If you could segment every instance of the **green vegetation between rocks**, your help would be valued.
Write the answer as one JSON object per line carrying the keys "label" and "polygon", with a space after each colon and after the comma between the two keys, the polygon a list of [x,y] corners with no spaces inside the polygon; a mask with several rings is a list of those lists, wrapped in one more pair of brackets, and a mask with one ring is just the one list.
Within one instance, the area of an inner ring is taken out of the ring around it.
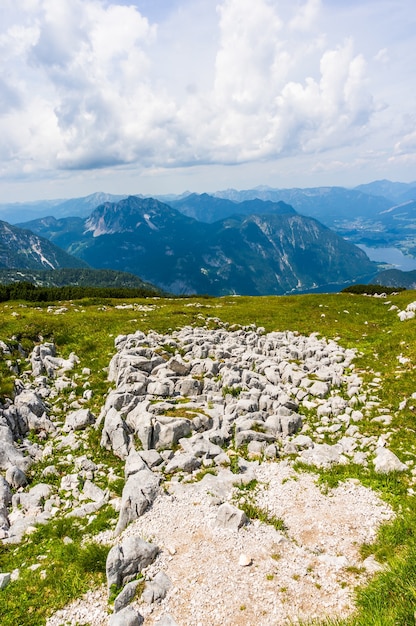
{"label": "green vegetation between rocks", "polygon": [[52,609],[61,608],[74,598],[78,597],[87,591],[105,582],[105,563],[109,547],[93,542],[93,536],[108,525],[108,508],[98,513],[93,526],[89,526],[87,522],[66,518],[58,519],[40,527],[17,546],[0,546],[0,571],[13,571],[17,563],[20,567],[19,578],[1,592],[0,612],[2,625],[37,626],[44,624]]}
{"label": "green vegetation between rocks", "polygon": [[[368,468],[350,465],[315,472],[324,489],[330,489],[343,479],[354,478],[378,491],[396,509],[396,519],[382,527],[374,544],[362,547],[363,558],[372,554],[386,565],[384,571],[376,576],[368,586],[357,590],[357,612],[350,618],[327,622],[327,626],[414,626],[416,603],[416,510],[412,470],[416,459],[416,401],[411,398],[416,391],[416,320],[400,321],[393,305],[402,310],[416,299],[416,292],[404,291],[382,298],[345,293],[253,298],[247,297],[202,298],[154,298],[126,300],[113,300],[106,298],[55,302],[53,306],[25,301],[11,301],[0,304],[0,338],[9,348],[9,354],[0,354],[0,400],[12,396],[14,377],[28,367],[26,356],[38,341],[54,341],[61,356],[66,357],[74,351],[81,361],[70,377],[82,377],[82,367],[92,370],[87,383],[94,394],[85,405],[97,415],[109,386],[106,369],[113,354],[115,337],[138,330],[168,332],[186,325],[215,327],[218,319],[230,326],[255,324],[267,330],[290,330],[305,334],[315,332],[329,339],[336,339],[342,346],[356,349],[355,370],[374,390],[374,394],[391,417],[389,448],[408,464],[410,471],[398,475],[380,476]],[[117,515],[107,506],[89,521],[58,519],[38,529],[17,546],[0,546],[0,572],[21,569],[20,577],[0,592],[0,623],[4,626],[44,624],[48,615],[85,591],[104,582],[106,548],[94,542],[94,535],[104,529],[112,528]],[[118,460],[99,446],[99,433],[93,431],[83,442],[84,450],[92,450],[95,458],[113,468],[117,475],[122,475],[122,467]],[[370,420],[374,415],[365,415],[359,429],[367,435],[377,434],[380,426]],[[34,467],[29,477],[33,482],[39,479],[39,470]],[[119,494],[121,485],[114,478],[113,487]],[[39,562],[41,567],[28,569]],[[238,471],[237,456],[234,469]]]}

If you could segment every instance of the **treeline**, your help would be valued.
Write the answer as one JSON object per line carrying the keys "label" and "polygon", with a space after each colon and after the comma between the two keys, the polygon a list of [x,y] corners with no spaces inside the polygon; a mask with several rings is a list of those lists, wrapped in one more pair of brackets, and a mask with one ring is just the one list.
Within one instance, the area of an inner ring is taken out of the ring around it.
{"label": "treeline", "polygon": [[390,294],[400,292],[407,289],[404,287],[394,287],[375,284],[355,284],[343,289],[341,293],[362,294],[371,295]]}
{"label": "treeline", "polygon": [[39,287],[29,282],[23,281],[5,285],[0,285],[0,302],[4,302],[12,300],[23,300],[31,302],[49,302],[71,300],[75,300],[87,298],[123,299],[134,298],[153,297],[162,293],[157,294],[154,288],[149,288],[145,286],[133,288],[119,287],[103,287],[81,286],[70,285],[59,287]]}
{"label": "treeline", "polygon": [[52,270],[4,269],[0,267],[0,284],[7,285],[11,283],[22,282],[27,282],[38,286],[51,287],[75,286],[92,287],[114,287],[137,288],[145,287],[149,289],[153,288],[155,292],[160,292],[157,288],[133,274],[111,270],[102,270],[87,268],[64,268]]}

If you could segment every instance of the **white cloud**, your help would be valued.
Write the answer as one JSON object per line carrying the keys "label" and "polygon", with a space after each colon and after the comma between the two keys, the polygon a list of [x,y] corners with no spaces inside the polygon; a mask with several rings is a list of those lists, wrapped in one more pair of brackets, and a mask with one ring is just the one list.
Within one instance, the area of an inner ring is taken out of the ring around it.
{"label": "white cloud", "polygon": [[387,48],[381,48],[374,57],[374,60],[381,63],[385,64],[389,62],[390,60],[389,54]]}
{"label": "white cloud", "polygon": [[[265,0],[259,0],[255,3],[238,0],[227,0],[221,7],[221,42],[216,65],[217,72],[212,101],[214,110],[210,127],[213,148],[211,158],[229,163],[257,159],[266,159],[301,152],[314,152],[351,141],[362,133],[374,109],[372,99],[366,88],[365,63],[362,55],[355,55],[351,39],[334,50],[325,50],[319,59],[322,40],[314,38],[314,44],[299,46],[297,38],[286,40],[287,32],[274,4]],[[314,76],[303,76],[301,80],[289,80],[291,74],[301,75],[301,67],[312,51],[315,58]],[[305,7],[300,7],[300,18],[305,12]]]}
{"label": "white cloud", "polygon": [[[216,23],[212,21],[212,1],[180,0],[192,2],[193,16],[199,15],[198,41],[190,33],[189,12],[170,9],[170,32],[163,31],[164,25],[153,24],[132,4],[98,0],[20,0],[19,5],[7,0],[0,35],[0,158],[2,175],[26,172],[129,166],[161,168],[210,163],[241,163],[323,151],[352,142],[367,132],[377,104],[369,91],[364,54],[357,53],[352,39],[342,38],[334,43],[318,25],[324,6],[320,0],[300,2],[269,0],[218,0]],[[379,45],[372,56],[381,61],[385,56]],[[211,53],[201,54],[206,47]]]}
{"label": "white cloud", "polygon": [[403,136],[396,144],[394,148],[395,155],[403,155],[405,156],[411,154],[416,157],[416,131],[411,131]]}
{"label": "white cloud", "polygon": [[300,8],[290,22],[289,27],[294,30],[309,31],[316,19],[318,15],[321,8],[321,0],[307,0],[305,4]]}

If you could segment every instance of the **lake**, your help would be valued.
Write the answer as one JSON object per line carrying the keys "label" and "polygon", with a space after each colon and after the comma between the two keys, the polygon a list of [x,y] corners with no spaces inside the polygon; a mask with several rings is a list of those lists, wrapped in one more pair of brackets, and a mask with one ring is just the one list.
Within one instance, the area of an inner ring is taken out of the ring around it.
{"label": "lake", "polygon": [[410,271],[416,269],[416,258],[408,255],[403,254],[401,250],[393,247],[382,247],[374,248],[359,244],[358,247],[363,250],[372,261],[380,263],[386,263],[394,267],[394,269],[399,269],[403,271]]}

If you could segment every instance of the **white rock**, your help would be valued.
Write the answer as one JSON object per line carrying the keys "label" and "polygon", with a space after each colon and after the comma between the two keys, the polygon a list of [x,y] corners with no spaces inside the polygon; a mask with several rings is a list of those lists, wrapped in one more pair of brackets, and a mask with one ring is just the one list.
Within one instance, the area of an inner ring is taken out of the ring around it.
{"label": "white rock", "polygon": [[245,553],[241,553],[239,559],[239,565],[243,567],[246,567],[251,565],[252,563],[252,558],[246,554]]}

